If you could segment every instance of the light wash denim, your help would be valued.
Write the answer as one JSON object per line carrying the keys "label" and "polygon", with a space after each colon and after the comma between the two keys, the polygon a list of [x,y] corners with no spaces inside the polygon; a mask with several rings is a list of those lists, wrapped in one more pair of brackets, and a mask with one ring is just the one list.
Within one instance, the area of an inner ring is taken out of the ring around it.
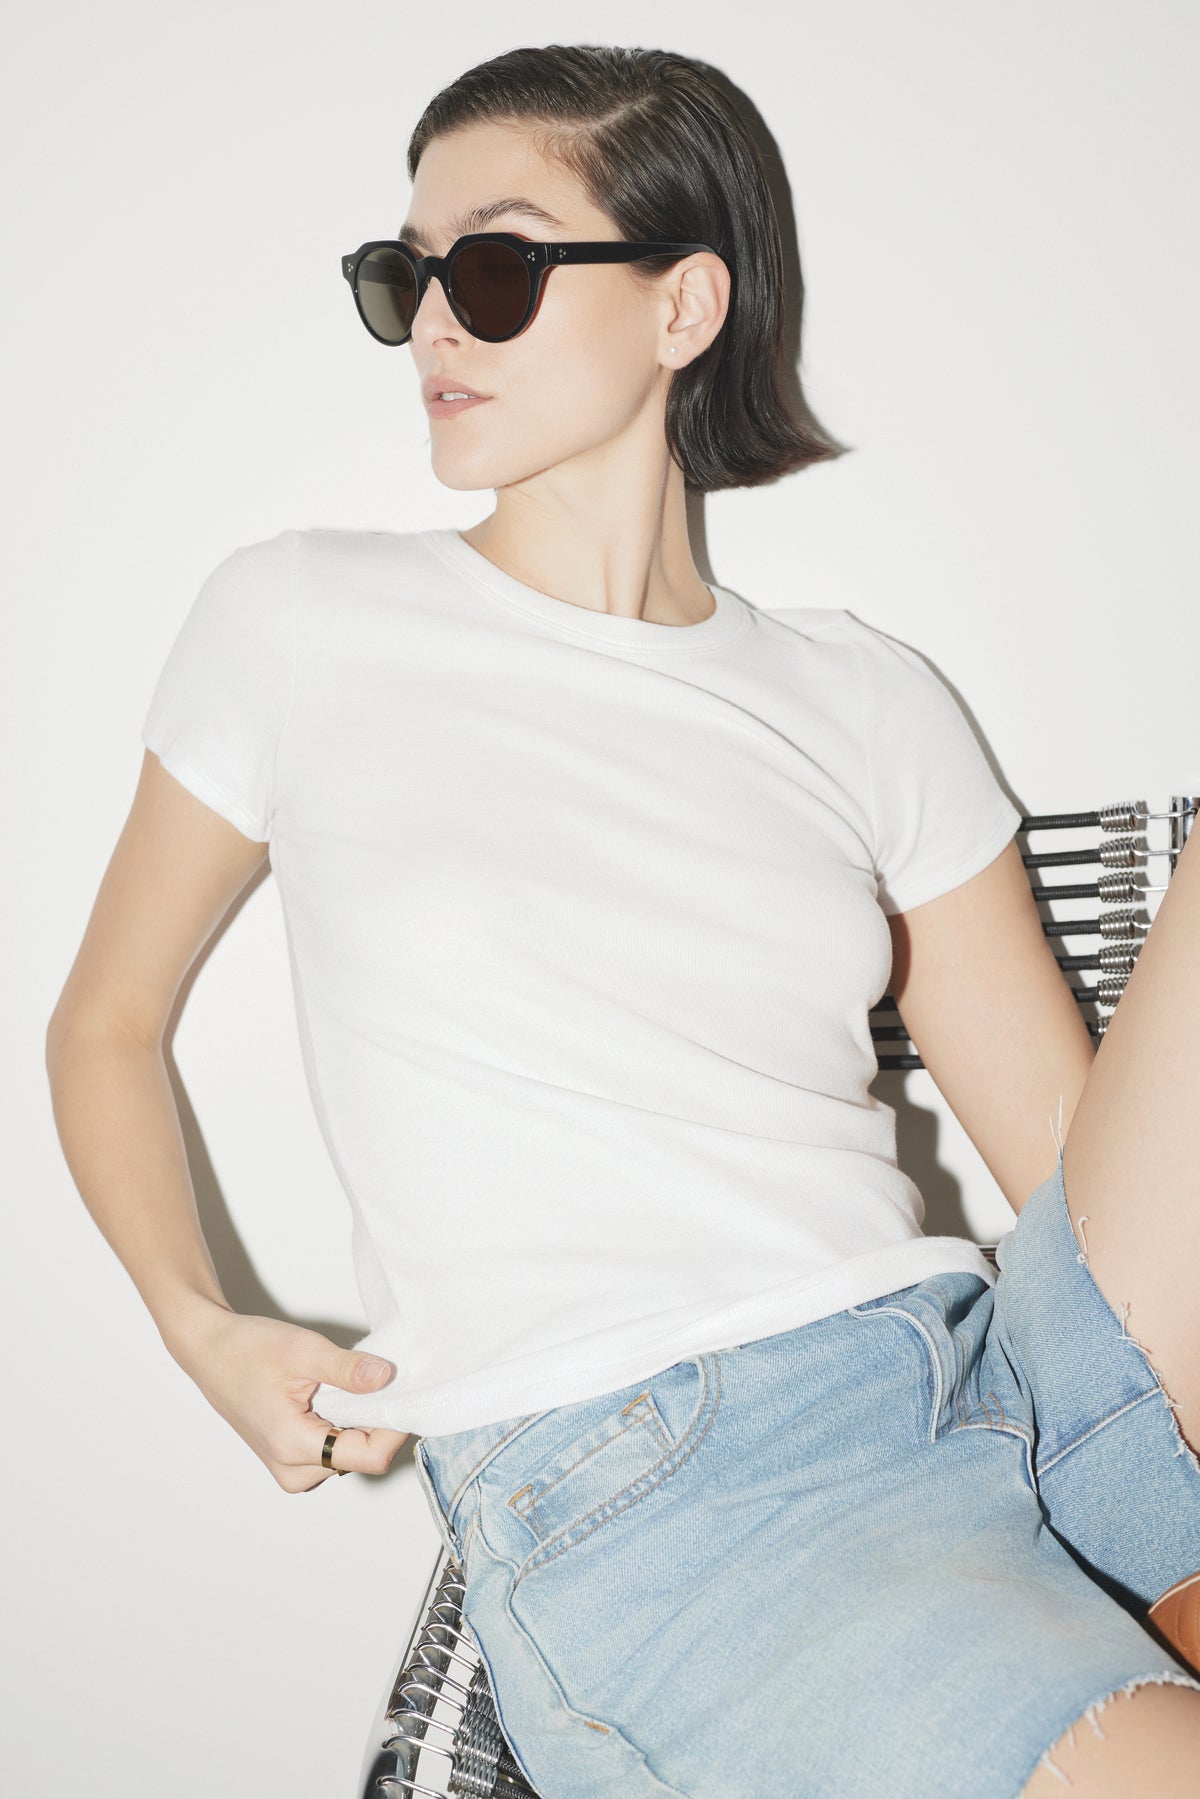
{"label": "light wash denim", "polygon": [[1200,1684],[1143,1623],[1149,1602],[1200,1565],[1200,1470],[1150,1362],[1095,1283],[1066,1209],[1061,1154],[1056,1172],[1032,1193],[999,1249],[996,1287],[969,1273],[944,1273],[789,1331],[690,1357],[614,1393],[417,1442],[416,1465],[442,1539],[465,1569],[465,1617],[487,1668],[501,1724],[529,1781],[545,1799],[807,1799],[1016,1799],[1040,1762],[1067,1781],[1048,1750],[1083,1713],[1094,1730],[1106,1700],[1147,1681]]}

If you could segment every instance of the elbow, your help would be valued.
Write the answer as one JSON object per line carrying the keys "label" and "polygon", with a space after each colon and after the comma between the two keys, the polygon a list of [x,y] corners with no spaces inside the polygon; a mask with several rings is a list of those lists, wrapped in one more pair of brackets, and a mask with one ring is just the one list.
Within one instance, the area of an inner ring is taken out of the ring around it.
{"label": "elbow", "polygon": [[44,1064],[48,1073],[52,1073],[55,1059],[60,1045],[66,1033],[67,1025],[66,1017],[61,1005],[56,1005],[47,1023],[44,1042]]}
{"label": "elbow", "polygon": [[81,1043],[118,1040],[126,1043],[133,1042],[143,1049],[156,1052],[161,1051],[161,1033],[148,1032],[129,1020],[113,1012],[84,1011],[76,1004],[67,1005],[60,999],[47,1024],[44,1043],[44,1064],[48,1075],[52,1077],[71,1048]]}

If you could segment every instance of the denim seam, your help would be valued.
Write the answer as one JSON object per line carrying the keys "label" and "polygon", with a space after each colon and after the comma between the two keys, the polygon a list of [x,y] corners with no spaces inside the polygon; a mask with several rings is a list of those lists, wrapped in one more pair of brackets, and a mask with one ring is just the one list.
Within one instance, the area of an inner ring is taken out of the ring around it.
{"label": "denim seam", "polygon": [[1092,1437],[1149,1399],[1157,1397],[1158,1391],[1157,1387],[1151,1387],[1107,1417],[1096,1423],[1065,1447],[1060,1450],[1050,1459],[1039,1465],[1039,1476],[1043,1476]]}
{"label": "denim seam", "polygon": [[1002,1425],[974,1422],[962,1422],[951,1427],[952,1431],[965,1430],[983,1430],[998,1434],[1008,1434],[1021,1442],[1025,1451],[1024,1458],[1028,1483],[1033,1493],[1038,1494],[1038,1472],[1034,1464],[1032,1445],[1026,1433],[1015,1426],[1006,1424]]}
{"label": "denim seam", "polygon": [[461,1540],[461,1547],[457,1560],[465,1578],[467,1572],[467,1564],[469,1557],[469,1549],[475,1534],[480,1530],[480,1514],[477,1509],[471,1516]]}
{"label": "denim seam", "polygon": [[448,1556],[458,1560],[458,1545],[440,1501],[424,1453],[423,1444],[419,1439],[414,1450],[414,1464],[418,1481],[424,1492],[433,1515],[433,1521],[439,1538]]}
{"label": "denim seam", "polygon": [[467,1475],[463,1477],[447,1504],[446,1509],[448,1516],[452,1517],[455,1508],[473,1481],[500,1450],[534,1420],[545,1414],[535,1413],[522,1416],[505,1435],[489,1446]]}
{"label": "denim seam", "polygon": [[875,1307],[865,1312],[856,1307],[848,1308],[853,1315],[864,1318],[886,1315],[899,1317],[919,1331],[925,1342],[932,1381],[927,1393],[931,1408],[931,1417],[928,1440],[932,1443],[937,1441],[937,1427],[941,1412],[943,1385],[942,1368],[931,1333],[923,1323],[911,1313],[899,1307]]}
{"label": "denim seam", "polygon": [[[538,1545],[521,1565],[513,1582],[513,1591],[526,1575],[585,1539],[611,1517],[616,1516],[655,1489],[691,1456],[711,1427],[719,1408],[721,1392],[721,1366],[719,1353],[709,1352],[696,1359],[704,1383],[693,1421],[673,1450],[633,1481]],[[710,1360],[715,1368],[715,1388],[710,1405],[709,1396],[712,1387],[707,1366]]]}
{"label": "denim seam", "polygon": [[[513,1609],[512,1603],[517,1583],[512,1581],[504,1598],[504,1611],[513,1628],[529,1647],[563,1710],[573,1719],[577,1719],[596,1732],[610,1735],[626,1745],[629,1750],[639,1758],[648,1777],[674,1799],[689,1799],[686,1793],[667,1782],[651,1768],[644,1751],[638,1748],[619,1726],[595,1718],[573,1705],[534,1637]],[[495,1555],[481,1529],[480,1540],[483,1551],[502,1566],[512,1565]],[[504,1731],[504,1720],[497,1702],[496,1710]]]}
{"label": "denim seam", "polygon": [[[468,1623],[471,1636],[487,1674],[494,1709],[507,1746],[527,1782],[534,1786],[532,1773],[516,1745],[505,1717],[500,1691],[500,1684],[497,1680],[478,1626],[467,1619],[464,1606],[464,1622]],[[573,1717],[579,1718],[590,1727],[607,1732],[609,1727],[589,1718],[571,1706],[537,1644],[511,1610],[506,1596],[505,1611],[513,1627],[530,1647],[562,1708]],[[496,1557],[480,1526],[478,1534],[482,1552],[491,1559],[507,1567],[511,1565]]]}
{"label": "denim seam", "polygon": [[[617,1432],[594,1445],[544,1487],[524,1511],[533,1511],[565,1479],[591,1457],[601,1452],[639,1426],[646,1426],[651,1432],[657,1446],[665,1455],[670,1453],[671,1447],[669,1436],[664,1442],[662,1423],[656,1406],[652,1416],[643,1411],[628,1414],[625,1422]],[[508,1503],[511,1507],[514,1501],[531,1483],[526,1483],[509,1499]]]}

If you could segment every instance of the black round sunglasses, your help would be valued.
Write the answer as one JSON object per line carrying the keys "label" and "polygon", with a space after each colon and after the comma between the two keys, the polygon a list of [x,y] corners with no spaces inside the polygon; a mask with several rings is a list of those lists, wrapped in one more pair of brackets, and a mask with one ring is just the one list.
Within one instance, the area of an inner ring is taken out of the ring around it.
{"label": "black round sunglasses", "polygon": [[431,278],[439,278],[456,319],[476,338],[489,342],[503,342],[521,333],[533,318],[548,269],[564,264],[622,263],[653,255],[681,256],[712,250],[708,244],[671,242],[597,241],[533,243],[513,233],[475,233],[458,238],[445,257],[418,256],[400,240],[374,240],[341,259],[342,272],[351,286],[359,316],[375,340],[393,347],[409,341],[415,316]]}

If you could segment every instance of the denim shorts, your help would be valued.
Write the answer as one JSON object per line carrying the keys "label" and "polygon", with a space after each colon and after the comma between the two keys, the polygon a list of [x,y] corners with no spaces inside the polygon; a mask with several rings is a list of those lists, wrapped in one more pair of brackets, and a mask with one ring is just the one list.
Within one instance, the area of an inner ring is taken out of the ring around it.
{"label": "denim shorts", "polygon": [[441,1538],[465,1571],[464,1619],[484,1661],[501,1725],[527,1780],[546,1799],[732,1798],[1016,1799],[1040,1763],[1068,1781],[1049,1749],[1084,1714],[1093,1731],[1106,1701],[1149,1681],[1200,1684],[1145,1622],[1149,1603],[1200,1565],[1200,1468],[1148,1357],[1095,1283],[1067,1210],[1060,1153],[1057,1171],[1031,1194],[999,1248],[996,1286],[971,1273],[942,1273],[795,1329],[691,1356],[613,1393],[416,1442],[416,1465]]}

